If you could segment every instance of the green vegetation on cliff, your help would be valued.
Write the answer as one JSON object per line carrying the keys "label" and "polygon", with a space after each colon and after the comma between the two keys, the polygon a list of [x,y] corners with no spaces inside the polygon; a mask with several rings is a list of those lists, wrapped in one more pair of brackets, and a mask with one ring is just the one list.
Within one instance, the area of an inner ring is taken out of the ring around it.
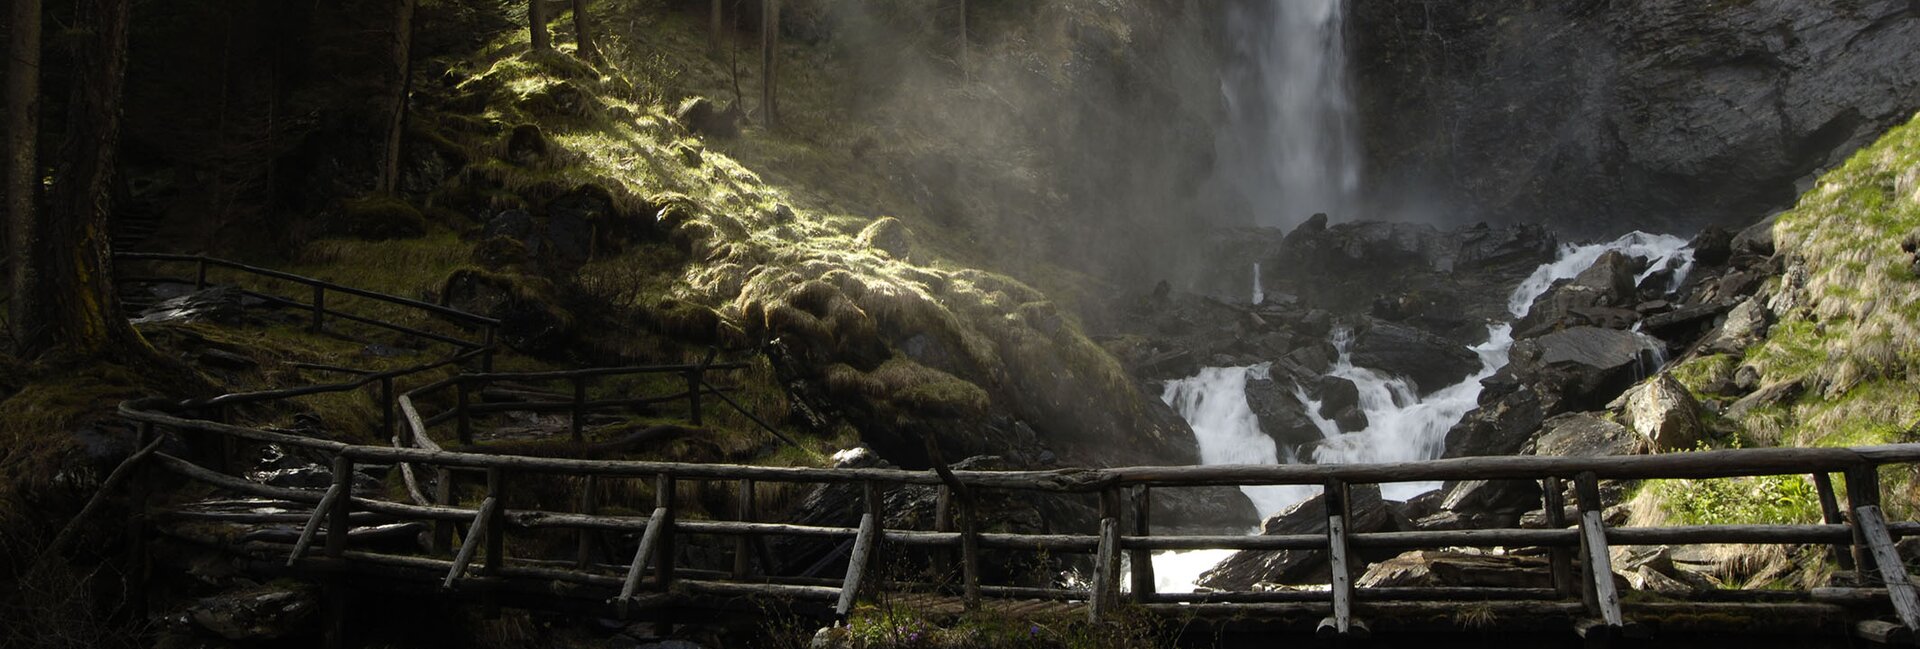
{"label": "green vegetation on cliff", "polygon": [[[1774,320],[1764,339],[1741,354],[1716,354],[1686,359],[1673,372],[1697,394],[1731,383],[1741,371],[1753,372],[1753,402],[1727,410],[1738,444],[1794,446],[1854,446],[1916,441],[1920,432],[1920,326],[1920,261],[1913,248],[1920,240],[1920,119],[1896,128],[1823,177],[1793,209],[1778,216],[1772,229],[1781,271],[1756,297]],[[1752,523],[1813,522],[1819,518],[1811,483],[1802,476],[1654,483],[1650,489],[1668,513],[1688,523]],[[1920,494],[1907,471],[1884,471],[1889,507],[1904,513],[1920,506]]]}
{"label": "green vegetation on cliff", "polygon": [[1901,249],[1920,236],[1920,120],[1897,128],[1825,177],[1776,223],[1775,238],[1786,269],[1767,297],[1778,320],[1764,343],[1748,352],[1746,362],[1759,371],[1761,385],[1801,382],[1803,396],[1776,409],[1759,409],[1742,420],[1751,435],[1790,445],[1833,446],[1907,441],[1920,421],[1920,369],[1920,282],[1913,252]]}

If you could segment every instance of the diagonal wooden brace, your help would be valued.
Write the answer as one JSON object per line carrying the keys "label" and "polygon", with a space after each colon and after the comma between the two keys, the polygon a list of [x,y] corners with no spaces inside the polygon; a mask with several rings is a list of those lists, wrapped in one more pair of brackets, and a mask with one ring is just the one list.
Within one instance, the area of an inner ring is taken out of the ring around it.
{"label": "diagonal wooden brace", "polygon": [[480,506],[450,570],[440,586],[442,590],[452,589],[457,579],[466,572],[482,540],[488,536],[488,530],[499,508],[499,500],[489,496]]}
{"label": "diagonal wooden brace", "polygon": [[1855,508],[1855,522],[1859,531],[1864,538],[1898,616],[1903,624],[1910,630],[1920,629],[1920,597],[1896,549],[1882,512],[1877,505],[1866,505]]}

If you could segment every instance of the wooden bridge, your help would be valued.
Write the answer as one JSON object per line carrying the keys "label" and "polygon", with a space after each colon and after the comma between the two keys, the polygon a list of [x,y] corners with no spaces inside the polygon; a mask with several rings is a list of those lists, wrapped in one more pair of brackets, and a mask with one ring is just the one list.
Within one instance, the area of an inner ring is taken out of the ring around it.
{"label": "wooden bridge", "polygon": [[[182,525],[157,525],[161,532],[230,552],[263,572],[309,575],[334,584],[350,573],[354,585],[630,619],[684,620],[718,612],[760,610],[771,603],[826,621],[846,618],[860,598],[887,592],[931,608],[976,609],[1050,602],[1101,620],[1125,610],[1226,626],[1255,623],[1337,639],[1398,632],[1468,630],[1459,610],[1469,606],[1513,629],[1575,633],[1592,640],[1644,637],[1656,633],[1796,633],[1910,644],[1920,623],[1920,600],[1894,542],[1920,533],[1920,523],[1889,521],[1880,505],[1882,474],[1920,465],[1920,444],[1851,448],[1750,449],[1600,458],[1486,457],[1372,465],[1159,466],[1043,471],[828,469],[541,457],[447,450],[444,443],[475,451],[473,418],[502,411],[566,412],[575,440],[588,413],[603,409],[685,402],[695,423],[709,397],[747,414],[712,378],[745,365],[713,361],[674,366],[525,373],[488,372],[496,323],[440,306],[360,291],[354,295],[435,313],[457,326],[484,330],[479,341],[447,333],[422,337],[453,347],[446,358],[401,370],[358,374],[341,383],[178,402],[145,398],[123,403],[118,414],[137,425],[145,466],[231,493],[288,504],[300,513],[152,511],[154,521],[298,522],[297,539],[233,539]],[[1620,545],[1772,544],[1829,546],[1846,585],[1798,590],[1719,590],[1685,599],[1641,600],[1617,592],[1609,550]],[[1821,524],[1624,527],[1604,523],[1598,485],[1606,480],[1703,479],[1810,474],[1826,519]],[[1349,492],[1356,485],[1452,480],[1525,480],[1540,483],[1546,527],[1364,533],[1352,530]],[[1326,533],[1263,536],[1166,534],[1154,528],[1150,514],[1155,496],[1168,490],[1267,485],[1322,486]],[[1550,558],[1551,588],[1356,587],[1359,550],[1463,548],[1537,549]],[[1159,593],[1154,589],[1153,552],[1202,549],[1323,551],[1332,574],[1324,589],[1245,592]],[[224,423],[224,408],[310,394],[370,390],[384,407],[382,445],[358,445]],[[984,533],[978,503],[987,492],[1069,495],[1099,500],[1097,527],[1069,534]],[[771,484],[854,486],[865,495],[857,527],[805,524],[758,516],[754,487]],[[988,583],[979,562],[987,550],[1083,556],[1092,578],[1074,588]],[[242,476],[231,459],[266,444],[331,464],[332,483],[323,490],[268,486]],[[828,577],[769,574],[765,542],[779,538],[822,538],[849,547],[845,572]],[[906,487],[937,490],[940,514],[922,530],[890,527],[882,507],[887,492]],[[954,558],[953,579],[920,581],[875,577],[883,556],[909,550]],[[683,390],[666,395],[592,399],[586,386],[597,379],[659,373],[685,380]],[[703,516],[682,494],[701,482],[738,494],[731,517]],[[334,318],[391,329],[396,325],[330,311],[324,293],[346,289],[297,277],[316,289],[307,303],[316,324]],[[490,384],[567,383],[571,391],[525,392],[520,401],[472,398]],[[577,552],[514,555],[511,540],[572,536]],[[684,565],[681,549],[696,546],[731,555],[731,571]],[[595,550],[608,535],[639,536],[630,556],[606,563]],[[473,370],[398,393],[395,382],[460,364]],[[365,466],[399,475],[392,490],[356,487],[354,477]],[[651,494],[652,506],[635,512],[601,502],[601,493]],[[191,452],[159,453],[162,439],[188,440]],[[446,402],[445,391],[455,393],[448,411],[422,412],[426,401]],[[559,508],[514,494],[536,488]],[[201,258],[148,256],[138,259],[201,264]]]}

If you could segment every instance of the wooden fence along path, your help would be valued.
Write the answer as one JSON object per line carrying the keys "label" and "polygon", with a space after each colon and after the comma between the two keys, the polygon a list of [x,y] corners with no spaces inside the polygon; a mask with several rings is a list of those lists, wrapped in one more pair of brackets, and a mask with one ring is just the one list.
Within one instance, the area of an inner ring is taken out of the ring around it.
{"label": "wooden fence along path", "polygon": [[[252,393],[183,403],[144,398],[122,404],[119,415],[137,424],[142,448],[167,433],[219,450],[212,462],[156,452],[151,460],[172,474],[237,494],[310,506],[297,541],[222,542],[222,547],[277,567],[323,575],[369,574],[392,586],[454,596],[482,596],[519,605],[640,618],[776,602],[843,619],[863,594],[894,592],[939,598],[968,609],[1014,601],[1053,600],[1081,608],[1096,621],[1127,605],[1152,614],[1220,619],[1289,619],[1328,637],[1365,637],[1371,628],[1411,628],[1413,620],[1450,619],[1468,603],[1506,619],[1567,627],[1591,639],[1634,637],[1650,631],[1641,621],[1684,618],[1694,624],[1822,626],[1881,641],[1910,642],[1920,623],[1920,598],[1894,545],[1898,538],[1920,535],[1920,522],[1889,522],[1880,506],[1882,470],[1920,465],[1920,444],[1846,448],[1766,448],[1618,457],[1479,457],[1392,464],[1239,466],[1157,466],[1039,471],[828,469],[543,457],[450,451],[435,441],[434,428],[454,422],[454,439],[473,444],[472,415],[511,410],[569,412],[576,441],[587,411],[685,400],[696,425],[707,396],[752,416],[707,378],[746,365],[715,362],[712,354],[698,364],[513,374],[487,371],[497,322],[432,305],[213,260],[140,255],[129,258],[214,264],[313,286],[314,321],[336,318],[399,330],[396,326],[327,309],[323,294],[336,291],[408,306],[486,331],[479,342],[436,333],[420,337],[454,346],[445,359],[331,385]],[[1825,544],[1858,586],[1786,590],[1720,590],[1681,601],[1625,601],[1615,585],[1609,550],[1619,545]],[[1825,515],[1823,524],[1620,527],[1603,522],[1598,486],[1601,480],[1700,479],[1811,474]],[[1349,491],[1354,485],[1451,480],[1526,480],[1539,482],[1550,527],[1365,533],[1352,530]],[[1258,536],[1160,534],[1149,523],[1154,494],[1169,488],[1316,484],[1325,490],[1326,533]],[[1552,587],[1357,587],[1357,549],[1542,548],[1550,558]],[[1332,574],[1325,590],[1156,593],[1151,552],[1202,549],[1324,551]],[[219,407],[377,385],[388,445],[355,445],[221,423]],[[988,491],[1098,495],[1099,527],[1082,534],[981,533],[974,505]],[[755,484],[852,485],[865,493],[858,526],[797,524],[756,518]],[[984,583],[979,556],[986,549],[1090,555],[1094,574],[1085,588],[1040,588]],[[323,491],[267,486],[225,469],[237,446],[271,444],[331,463],[333,483]],[[829,579],[759,574],[752,559],[774,537],[809,537],[851,543],[845,574]],[[945,550],[959,557],[959,584],[908,583],[872,577],[884,554],[912,548]],[[886,492],[905,486],[937,488],[942,514],[932,530],[888,528],[882,505]],[[685,390],[670,395],[591,400],[584,386],[598,378],[642,374],[679,375]],[[694,520],[679,487],[693,482],[727,483],[739,494],[732,520]],[[479,404],[468,397],[481,385],[544,381],[570,383],[571,397]],[[580,550],[571,560],[510,556],[508,536],[556,533],[576,536]],[[536,479],[567,485],[570,511],[514,509],[508,494]],[[656,501],[646,514],[606,511],[595,497],[616,482],[648,483]],[[705,571],[682,567],[677,547],[691,539],[732,550],[732,571]],[[399,496],[354,487],[356,466],[393,466],[407,487]],[[609,533],[639,534],[637,549],[621,566],[593,560],[597,536]],[[395,379],[460,363],[482,365],[476,370],[396,394]],[[425,531],[426,544],[361,544],[355,531],[395,528]],[[423,396],[454,390],[454,408],[432,415],[420,411]],[[1562,495],[1571,483],[1577,518],[1564,522]],[[477,476],[477,495],[453,488],[461,475]],[[228,515],[221,520],[285,520],[286,514]],[[1846,487],[1843,508],[1832,476]],[[1720,629],[1753,634],[1759,626]]]}

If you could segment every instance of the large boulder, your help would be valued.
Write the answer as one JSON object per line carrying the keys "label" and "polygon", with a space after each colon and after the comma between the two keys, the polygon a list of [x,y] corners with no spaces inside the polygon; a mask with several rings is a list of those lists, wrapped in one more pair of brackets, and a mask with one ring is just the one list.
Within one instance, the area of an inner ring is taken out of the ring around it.
{"label": "large boulder", "polygon": [[1706,429],[1701,420],[1701,407],[1686,387],[1668,373],[1662,373],[1629,391],[1622,400],[1622,418],[1631,429],[1645,439],[1652,449],[1659,451],[1677,451],[1690,450],[1698,446],[1706,438]]}
{"label": "large boulder", "polygon": [[1371,319],[1365,328],[1357,332],[1352,344],[1351,359],[1356,366],[1381,370],[1393,375],[1409,378],[1419,393],[1426,394],[1457,383],[1480,368],[1480,359],[1473,351],[1453,341],[1415,328]]}
{"label": "large boulder", "polygon": [[1659,351],[1659,343],[1638,333],[1593,327],[1576,327],[1515,343],[1510,353],[1510,364],[1500,372],[1506,380],[1535,384],[1538,388],[1556,393],[1567,410],[1593,410],[1605,405],[1640,378],[1650,373]]}
{"label": "large boulder", "polygon": [[1531,450],[1533,455],[1567,457],[1597,457],[1636,454],[1643,448],[1643,440],[1625,426],[1606,419],[1596,413],[1582,413],[1559,414],[1543,422]]}
{"label": "large boulder", "polygon": [[[1236,553],[1201,576],[1197,585],[1222,590],[1249,590],[1259,583],[1289,584],[1323,582],[1327,576],[1327,561],[1322,550],[1254,551],[1250,550]],[[1349,523],[1349,531],[1362,533],[1395,531],[1409,528],[1410,524],[1393,506],[1382,499],[1376,485],[1362,485],[1350,488],[1353,518]],[[1269,535],[1325,534],[1327,530],[1327,514],[1324,496],[1316,496],[1269,518],[1263,523],[1262,534]],[[1393,556],[1393,552],[1361,551],[1358,555],[1362,562],[1380,560]]]}
{"label": "large boulder", "polygon": [[1514,325],[1515,337],[1533,337],[1555,330],[1590,324],[1615,325],[1608,328],[1625,328],[1633,322],[1630,318],[1623,324],[1608,316],[1635,304],[1638,293],[1635,281],[1645,262],[1617,251],[1608,251],[1574,278],[1556,286],[1536,299],[1527,314]]}
{"label": "large boulder", "polygon": [[1556,408],[1557,400],[1551,395],[1544,395],[1531,387],[1521,386],[1482,401],[1481,405],[1468,413],[1447,432],[1444,457],[1511,455],[1519,453],[1547,415],[1549,409]]}
{"label": "large boulder", "polygon": [[1307,405],[1300,400],[1290,379],[1253,376],[1246,382],[1245,393],[1249,407],[1258,419],[1261,431],[1273,438],[1283,457],[1288,453],[1323,439],[1325,435],[1310,418]]}
{"label": "large boulder", "polygon": [[1355,584],[1363,588],[1409,587],[1547,588],[1552,587],[1552,576],[1545,559],[1538,557],[1480,554],[1455,551],[1415,550],[1372,565]]}

